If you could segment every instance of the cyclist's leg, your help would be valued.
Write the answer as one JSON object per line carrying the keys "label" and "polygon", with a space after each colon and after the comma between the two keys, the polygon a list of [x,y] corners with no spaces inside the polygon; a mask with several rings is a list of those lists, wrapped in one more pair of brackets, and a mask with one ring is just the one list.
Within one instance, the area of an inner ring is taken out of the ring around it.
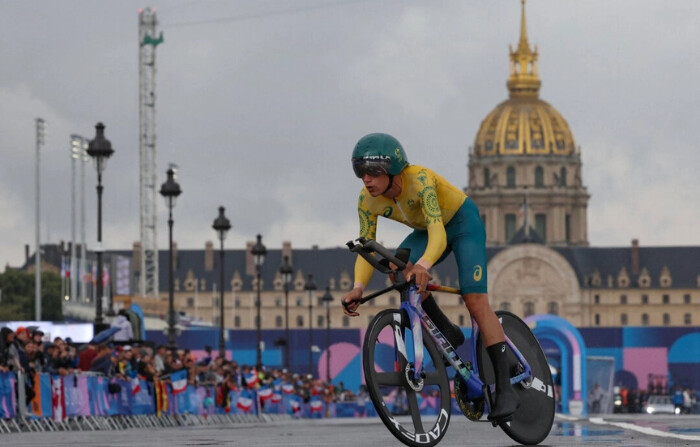
{"label": "cyclist's leg", "polygon": [[477,207],[468,197],[459,211],[448,225],[448,239],[452,236],[451,245],[456,257],[459,273],[460,290],[467,308],[481,330],[481,335],[494,368],[496,379],[496,402],[489,412],[489,419],[498,420],[511,416],[519,406],[519,401],[510,383],[510,369],[508,365],[504,331],[488,301],[485,240],[485,231]]}
{"label": "cyclist's leg", "polygon": [[[461,329],[450,321],[448,317],[441,310],[430,292],[426,292],[422,300],[422,306],[430,318],[445,336],[452,346],[456,348],[464,343],[465,337]],[[399,248],[406,248],[410,249],[410,255],[408,264],[408,268],[420,258],[425,251],[428,240],[428,236],[427,231],[415,230],[409,234],[399,246]],[[448,247],[435,265],[439,264],[451,251]]]}

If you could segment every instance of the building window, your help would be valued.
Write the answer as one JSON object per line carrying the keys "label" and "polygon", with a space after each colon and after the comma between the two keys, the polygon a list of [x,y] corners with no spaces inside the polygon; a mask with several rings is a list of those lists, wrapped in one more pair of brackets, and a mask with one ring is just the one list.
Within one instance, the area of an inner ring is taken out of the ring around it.
{"label": "building window", "polygon": [[641,322],[642,326],[648,326],[649,324],[649,315],[645,313],[643,315],[642,313]]}
{"label": "building window", "polygon": [[490,176],[490,170],[488,167],[484,167],[483,172],[484,180],[483,185],[484,183],[484,187],[491,187]]}
{"label": "building window", "polygon": [[220,298],[216,297],[214,298],[213,298],[212,302],[212,306],[214,307],[218,307],[219,305],[219,299]]}
{"label": "building window", "polygon": [[465,319],[464,315],[459,315],[458,322],[459,320],[459,326],[461,327],[465,325]]}
{"label": "building window", "polygon": [[275,325],[277,328],[281,328],[283,324],[283,318],[280,316],[276,316],[275,319]]}
{"label": "building window", "polygon": [[238,315],[234,316],[234,327],[239,328],[241,325],[241,321],[240,316],[236,316]]}
{"label": "building window", "polygon": [[689,294],[684,294],[683,301],[684,299],[684,304],[690,304],[691,302],[691,295]]}
{"label": "building window", "polygon": [[557,302],[552,302],[548,303],[548,313],[552,315],[558,315],[559,313],[558,307],[559,309],[559,307]]}
{"label": "building window", "polygon": [[188,297],[187,300],[187,307],[189,308],[193,308],[195,305],[194,298],[192,297]]}
{"label": "building window", "polygon": [[282,307],[282,298],[280,297],[276,297],[275,300],[275,307]]}
{"label": "building window", "polygon": [[511,307],[511,304],[508,302],[502,302],[500,306],[500,309],[504,311],[510,311]]}
{"label": "building window", "polygon": [[648,304],[649,302],[649,298],[647,294],[642,294],[641,299],[641,304]]}
{"label": "building window", "polygon": [[324,317],[320,315],[318,316],[317,317],[317,327],[323,327],[324,325]]}
{"label": "building window", "polygon": [[257,314],[254,320],[255,322],[255,328],[261,328],[260,324],[262,316],[257,316]]}
{"label": "building window", "polygon": [[514,236],[516,231],[516,214],[505,214],[505,240],[507,244]]}
{"label": "building window", "polygon": [[241,303],[240,299],[236,298],[234,304],[235,308],[240,308],[241,304]]}
{"label": "building window", "polygon": [[597,326],[601,325],[600,324],[600,316],[599,314],[595,314],[594,319],[595,323],[593,323]]}
{"label": "building window", "polygon": [[542,167],[538,165],[535,169],[535,186],[536,188],[540,188],[544,187],[544,171]]}
{"label": "building window", "polygon": [[371,324],[372,319],[373,321],[374,315],[372,314],[370,314],[367,319],[369,325],[370,322]]}
{"label": "building window", "polygon": [[567,186],[567,171],[565,167],[562,167],[560,171],[560,186]]}
{"label": "building window", "polygon": [[303,316],[297,316],[296,319],[296,323],[298,328],[304,327],[304,320]]}
{"label": "building window", "polygon": [[692,324],[692,320],[691,315],[690,313],[685,313],[684,316],[684,324],[686,325],[690,325]]}
{"label": "building window", "polygon": [[298,297],[296,299],[296,305],[297,307],[301,307],[303,306],[303,302],[302,298]]}
{"label": "building window", "polygon": [[533,302],[526,302],[524,305],[524,317],[528,317],[534,314],[535,312],[535,307]]}
{"label": "building window", "polygon": [[512,166],[508,166],[506,172],[506,181],[507,179],[506,186],[508,188],[514,188],[516,185],[516,177],[515,168]]}
{"label": "building window", "polygon": [[343,316],[342,323],[342,327],[349,327],[350,325],[350,318],[347,316]]}
{"label": "building window", "polygon": [[213,323],[215,326],[219,326],[220,324],[220,318],[219,316],[216,316],[212,319],[214,320]]}
{"label": "building window", "polygon": [[484,214],[481,215],[482,222],[484,226],[485,228],[486,226],[486,215]]}
{"label": "building window", "polygon": [[394,296],[390,296],[389,299],[389,305],[393,306],[396,305],[396,297]]}
{"label": "building window", "polygon": [[667,294],[663,294],[662,297],[662,303],[665,304],[669,304],[670,302],[670,296]]}
{"label": "building window", "polygon": [[322,307],[324,304],[322,297],[318,297],[317,300],[317,305],[318,307]]}
{"label": "building window", "polygon": [[622,305],[626,305],[627,303],[627,296],[626,294],[622,294],[621,296],[620,294],[620,304]]}
{"label": "building window", "polygon": [[596,294],[594,296],[594,303],[596,304],[600,304],[600,295]]}
{"label": "building window", "polygon": [[535,230],[542,240],[544,242],[546,242],[547,226],[546,214],[535,214]]}
{"label": "building window", "polygon": [[664,313],[663,316],[663,325],[665,325],[665,326],[670,324],[670,314],[666,313]]}
{"label": "building window", "polygon": [[565,218],[565,236],[566,242],[571,242],[571,215],[566,213]]}
{"label": "building window", "polygon": [[627,326],[628,324],[628,317],[626,313],[622,313],[620,317],[620,322],[621,326]]}

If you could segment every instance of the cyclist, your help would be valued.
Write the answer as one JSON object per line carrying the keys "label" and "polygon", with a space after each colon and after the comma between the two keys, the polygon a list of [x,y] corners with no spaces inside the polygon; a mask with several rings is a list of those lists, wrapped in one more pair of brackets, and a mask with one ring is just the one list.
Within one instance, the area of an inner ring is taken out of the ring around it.
{"label": "cyclist", "polygon": [[[361,238],[376,239],[377,218],[381,216],[406,224],[414,229],[399,246],[412,250],[405,274],[407,281],[413,278],[422,298],[422,307],[455,348],[464,342],[464,335],[440,310],[430,292],[425,293],[426,285],[431,278],[429,270],[453,251],[458,265],[460,290],[467,308],[479,326],[496,375],[496,402],[489,414],[489,420],[500,421],[509,417],[519,407],[519,399],[511,387],[504,331],[489,304],[487,290],[485,231],[476,204],[462,192],[430,169],[408,163],[405,151],[399,141],[390,135],[382,133],[375,133],[364,136],[357,142],[352,155],[353,171],[364,183],[358,202]],[[374,268],[359,255],[355,263],[353,289],[342,298],[347,304],[343,311],[350,316],[356,316],[360,300]]]}

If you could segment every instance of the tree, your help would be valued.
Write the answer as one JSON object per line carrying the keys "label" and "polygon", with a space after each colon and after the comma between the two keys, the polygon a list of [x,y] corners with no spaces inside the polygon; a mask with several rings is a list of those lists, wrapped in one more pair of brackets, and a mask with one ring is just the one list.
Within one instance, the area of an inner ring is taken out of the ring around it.
{"label": "tree", "polygon": [[[2,292],[2,304],[0,308],[0,321],[30,321],[35,319],[35,274],[7,268],[4,273],[0,273],[0,288]],[[61,277],[55,273],[49,272],[42,272],[42,320],[63,321],[61,294]]]}

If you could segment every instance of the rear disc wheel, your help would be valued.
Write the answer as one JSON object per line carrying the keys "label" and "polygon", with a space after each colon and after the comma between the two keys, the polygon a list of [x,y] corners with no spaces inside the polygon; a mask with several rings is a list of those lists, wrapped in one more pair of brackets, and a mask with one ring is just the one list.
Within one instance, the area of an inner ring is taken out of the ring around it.
{"label": "rear disc wheel", "polygon": [[[538,444],[546,438],[551,430],[555,414],[555,403],[553,382],[549,365],[539,343],[528,326],[518,316],[506,311],[496,311],[497,316],[503,327],[505,334],[518,349],[529,364],[532,371],[532,376],[514,384],[513,388],[520,400],[520,406],[513,415],[511,421],[499,424],[505,433],[515,441],[525,445],[531,445]],[[477,343],[477,357],[479,374],[484,384],[494,384],[495,378],[492,365],[480,334]],[[509,347],[508,352],[508,359],[511,366],[511,377],[520,374],[524,369]]]}

